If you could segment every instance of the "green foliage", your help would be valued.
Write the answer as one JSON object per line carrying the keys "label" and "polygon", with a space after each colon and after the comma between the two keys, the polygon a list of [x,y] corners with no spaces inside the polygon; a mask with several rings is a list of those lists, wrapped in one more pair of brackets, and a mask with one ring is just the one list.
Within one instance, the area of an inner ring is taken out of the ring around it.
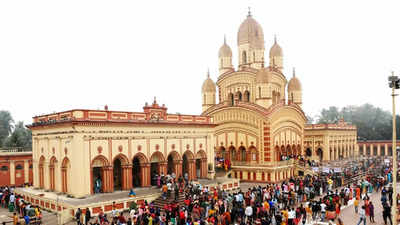
{"label": "green foliage", "polygon": [[32,135],[30,130],[25,128],[25,127],[22,121],[19,121],[15,127],[15,128],[12,133],[9,137],[5,139],[4,146],[5,147],[31,147],[32,145]]}
{"label": "green foliage", "polygon": [[4,144],[5,139],[12,133],[13,125],[14,121],[9,111],[1,110],[0,111],[0,146],[1,148]]}
{"label": "green foliage", "polygon": [[[318,117],[318,123],[336,123],[342,118],[347,122],[353,124],[357,126],[357,131],[359,139],[366,140],[390,140],[392,137],[392,114],[378,107],[374,107],[373,105],[369,104],[365,104],[360,106],[348,106],[344,107],[340,110],[336,107],[332,106],[327,109],[323,109]],[[397,129],[398,129],[397,133],[400,137],[400,120],[399,116],[396,116]]]}

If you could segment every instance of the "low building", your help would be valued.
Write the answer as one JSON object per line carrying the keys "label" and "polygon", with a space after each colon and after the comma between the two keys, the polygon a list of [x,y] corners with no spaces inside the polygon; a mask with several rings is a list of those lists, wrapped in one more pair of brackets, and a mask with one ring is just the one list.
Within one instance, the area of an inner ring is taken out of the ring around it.
{"label": "low building", "polygon": [[16,148],[11,148],[9,149],[0,149],[0,186],[22,186],[25,184],[32,184],[33,180],[32,157],[32,149]]}
{"label": "low building", "polygon": [[[358,140],[357,145],[358,143],[359,152],[360,156],[382,156],[389,157],[393,156],[392,140]],[[396,140],[396,146],[400,148],[400,140]]]}
{"label": "low building", "polygon": [[214,126],[209,116],[200,116],[173,114],[168,114],[165,105],[159,106],[155,99],[152,105],[146,104],[143,108],[145,112],[129,112],[102,110],[73,110],[35,117],[32,124],[28,126],[32,131],[33,145],[33,166],[34,174],[33,183],[34,187],[52,191],[66,193],[75,197],[81,197],[100,192],[112,192],[116,190],[128,190],[134,187],[146,187],[152,184],[152,178],[155,173],[160,174],[175,173],[177,177],[187,173],[189,179],[208,178],[208,164],[213,164],[214,157],[213,138],[213,130]]}
{"label": "low building", "polygon": [[332,124],[309,124],[305,125],[304,132],[304,148],[305,150],[304,155],[306,158],[318,161],[326,161],[337,160],[345,158],[358,157],[357,132],[357,128],[355,125],[351,125],[347,123],[342,119],[338,123]]}

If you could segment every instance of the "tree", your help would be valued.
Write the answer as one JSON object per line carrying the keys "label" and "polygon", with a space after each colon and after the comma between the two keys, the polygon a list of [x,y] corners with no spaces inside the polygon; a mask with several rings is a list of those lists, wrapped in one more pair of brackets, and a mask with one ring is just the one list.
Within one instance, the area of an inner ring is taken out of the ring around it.
{"label": "tree", "polygon": [[[357,126],[357,134],[359,139],[366,140],[388,140],[392,138],[392,116],[390,112],[381,109],[370,104],[364,104],[360,106],[348,106],[344,107],[340,110],[336,107],[332,106],[327,109],[323,109],[318,117],[319,118],[318,123],[336,123],[339,119],[343,118],[347,122],[353,124]],[[397,120],[398,137],[400,137],[400,121]],[[398,115],[396,117],[400,119]]]}
{"label": "tree", "polygon": [[11,134],[13,127],[14,120],[13,119],[9,111],[0,110],[0,147],[2,147],[4,143],[4,140]]}
{"label": "tree", "polygon": [[22,121],[19,121],[15,127],[15,128],[10,136],[5,140],[4,145],[7,147],[17,147],[30,148],[32,145],[32,135],[30,130],[25,128],[25,127]]}
{"label": "tree", "polygon": [[308,115],[306,115],[307,120],[307,124],[312,124],[314,122],[314,118],[312,116]]}
{"label": "tree", "polygon": [[330,109],[324,109],[322,110],[320,115],[318,118],[318,123],[336,123],[339,121],[340,117],[339,111],[337,107],[333,106],[332,106],[328,108]]}

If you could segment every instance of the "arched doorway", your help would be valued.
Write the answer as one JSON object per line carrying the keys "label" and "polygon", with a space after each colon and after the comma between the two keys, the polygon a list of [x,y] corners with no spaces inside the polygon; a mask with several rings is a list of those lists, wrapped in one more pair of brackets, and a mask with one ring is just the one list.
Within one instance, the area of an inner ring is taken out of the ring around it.
{"label": "arched doorway", "polygon": [[196,155],[196,177],[201,178],[206,178],[207,176],[208,171],[207,168],[207,156],[204,150],[199,150]]}
{"label": "arched doorway", "polygon": [[281,149],[282,160],[284,160],[283,158],[284,156],[286,161],[287,153],[287,152],[284,146],[282,144]]}
{"label": "arched doorway", "polygon": [[236,156],[235,151],[236,151],[234,146],[230,146],[229,149],[229,159],[232,163],[232,161],[236,161]]}
{"label": "arched doorway", "polygon": [[234,95],[231,93],[229,93],[228,96],[228,101],[230,106],[233,106],[234,104]]}
{"label": "arched doorway", "polygon": [[182,160],[182,172],[185,179],[186,177],[190,180],[192,180],[196,179],[196,170],[195,166],[194,157],[193,153],[191,151],[187,150],[183,155]]}
{"label": "arched doorway", "polygon": [[182,172],[182,163],[180,155],[175,151],[173,151],[168,155],[167,160],[167,173],[170,174],[174,173],[176,176],[177,177],[181,176]]}
{"label": "arched doorway", "polygon": [[281,161],[281,154],[279,146],[276,146],[275,149],[276,161]]}
{"label": "arched doorway", "polygon": [[49,179],[50,177],[50,190],[55,191],[55,170],[56,158],[53,156],[50,160],[49,169],[50,175]]}
{"label": "arched doorway", "polygon": [[288,157],[292,158],[293,157],[291,147],[290,145],[287,145],[286,149],[287,155]]}
{"label": "arched doorway", "polygon": [[44,189],[44,164],[45,160],[44,156],[41,156],[39,160],[39,187],[42,189]]}
{"label": "arched doorway", "polygon": [[250,92],[246,90],[244,93],[244,101],[249,102],[250,100]]}
{"label": "arched doorway", "polygon": [[242,101],[242,94],[239,90],[236,94],[238,101]]}
{"label": "arched doorway", "polygon": [[131,179],[132,175],[131,174],[131,167],[129,164],[129,160],[125,155],[121,153],[116,156],[113,161],[113,186],[114,190],[130,190],[132,187],[132,183]]}
{"label": "arched doorway", "polygon": [[240,161],[247,161],[246,150],[244,146],[241,146],[239,147]]}
{"label": "arched doorway", "polygon": [[221,156],[224,160],[228,158],[228,156],[226,150],[222,145],[220,148],[220,154]]}
{"label": "arched doorway", "polygon": [[91,165],[92,175],[91,183],[93,193],[97,193],[108,192],[110,191],[108,186],[110,182],[108,181],[110,180],[106,180],[109,174],[108,169],[110,166],[108,161],[104,156],[100,155],[96,157],[92,161]]}
{"label": "arched doorway", "polygon": [[165,159],[162,153],[158,151],[155,151],[150,158],[150,167],[151,181],[151,185],[157,185],[157,177],[159,174],[160,176],[162,171],[161,167],[161,164],[165,162]]}
{"label": "arched doorway", "polygon": [[143,165],[147,163],[148,161],[146,157],[143,153],[138,153],[133,157],[132,170],[132,183],[133,187],[140,187],[144,186],[145,180],[144,182],[145,177],[143,174],[143,169],[144,171]]}
{"label": "arched doorway", "polygon": [[311,157],[312,155],[311,147],[310,149],[309,146],[306,150],[306,155],[307,157]]}
{"label": "arched doorway", "polygon": [[297,145],[297,154],[298,156],[302,156],[301,147],[300,145]]}
{"label": "arched doorway", "polygon": [[318,148],[317,151],[317,155],[319,156],[319,160],[322,161],[323,159],[323,152],[321,148]]}
{"label": "arched doorway", "polygon": [[113,163],[113,181],[114,185],[113,186],[114,190],[122,190],[122,164],[120,159],[118,158],[116,158]]}
{"label": "arched doorway", "polygon": [[258,160],[258,154],[257,150],[255,146],[250,146],[249,148],[250,160],[254,162],[257,162]]}
{"label": "arched doorway", "polygon": [[65,157],[62,163],[61,171],[62,173],[62,192],[64,193],[68,193],[69,189],[70,174],[70,167],[71,167],[69,159],[66,157]]}

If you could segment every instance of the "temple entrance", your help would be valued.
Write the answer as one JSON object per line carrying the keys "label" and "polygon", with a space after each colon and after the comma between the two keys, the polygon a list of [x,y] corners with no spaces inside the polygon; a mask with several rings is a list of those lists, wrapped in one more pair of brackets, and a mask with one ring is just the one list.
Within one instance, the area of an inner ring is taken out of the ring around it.
{"label": "temple entrance", "polygon": [[168,157],[167,169],[167,173],[170,174],[175,173],[174,163],[173,161],[173,157],[171,153]]}
{"label": "temple entrance", "polygon": [[157,185],[157,176],[161,175],[161,163],[165,162],[165,159],[161,152],[157,151],[158,152],[153,153],[150,159],[151,162],[150,166],[151,184],[152,186]]}
{"label": "temple entrance", "polygon": [[93,193],[102,193],[107,192],[105,178],[104,173],[105,175],[105,169],[108,165],[109,166],[108,162],[106,158],[102,156],[97,156],[92,162],[91,166],[92,174],[92,179],[91,184]]}
{"label": "temple entrance", "polygon": [[247,159],[246,154],[246,149],[242,146],[239,147],[240,161],[246,161],[247,160],[246,157]]}
{"label": "temple entrance", "polygon": [[321,148],[318,148],[317,153],[318,157],[319,155],[319,160],[322,161],[323,159],[323,153]]}
{"label": "temple entrance", "polygon": [[167,160],[167,173],[170,174],[175,174],[177,178],[182,175],[182,171],[181,162],[179,154],[175,151],[173,151],[168,155]]}
{"label": "temple entrance", "polygon": [[182,170],[184,177],[184,178],[188,177],[189,173],[189,165],[188,158],[185,153],[183,156],[182,169]]}
{"label": "temple entrance", "polygon": [[229,149],[229,159],[232,163],[232,161],[236,161],[235,147],[231,146]]}
{"label": "temple entrance", "polygon": [[201,173],[201,168],[202,170],[201,164],[201,162],[202,164],[201,159],[196,159],[196,175],[198,178],[202,178]]}
{"label": "temple entrance", "polygon": [[70,166],[70,162],[68,158],[64,158],[63,162],[62,163],[61,169],[62,185],[62,191],[63,193],[67,193],[69,189]]}
{"label": "temple entrance", "polygon": [[114,160],[113,169],[113,176],[114,186],[114,190],[122,190],[122,170],[120,158],[119,160],[118,158]]}
{"label": "temple entrance", "polygon": [[142,185],[141,181],[142,177],[141,172],[140,160],[138,156],[136,156],[133,158],[132,173],[132,183],[134,187],[141,187]]}
{"label": "temple entrance", "polygon": [[306,155],[307,157],[311,157],[312,155],[311,149],[309,148],[307,148],[306,151]]}
{"label": "temple entrance", "polygon": [[93,179],[92,181],[94,185],[95,184],[93,188],[93,192],[96,193],[100,193],[104,191],[101,188],[97,190],[96,191],[96,186],[99,187],[103,186],[102,185],[102,171],[101,167],[93,167],[93,174],[92,172],[93,176],[92,175]]}

